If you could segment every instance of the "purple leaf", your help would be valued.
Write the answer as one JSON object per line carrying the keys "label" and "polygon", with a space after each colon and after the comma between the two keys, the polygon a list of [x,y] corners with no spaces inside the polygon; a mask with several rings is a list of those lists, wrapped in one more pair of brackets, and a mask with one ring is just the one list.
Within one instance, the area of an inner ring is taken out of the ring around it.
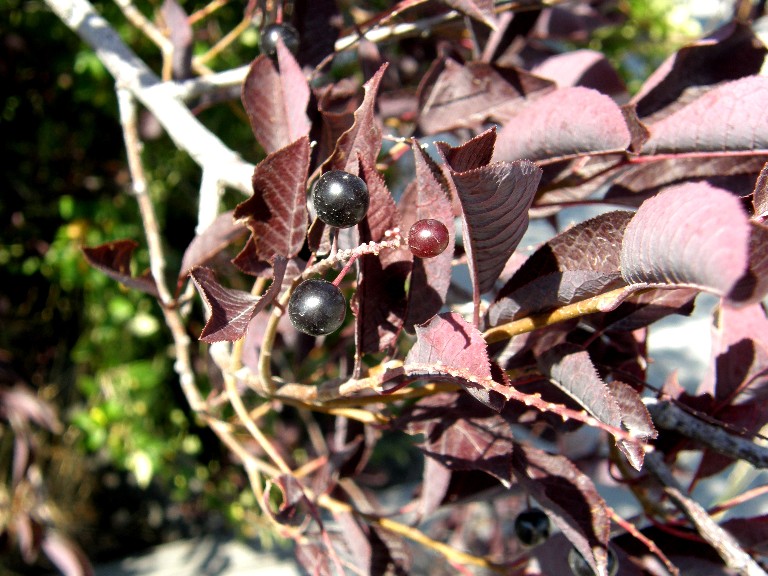
{"label": "purple leaf", "polygon": [[692,183],[670,188],[645,202],[625,230],[621,254],[622,275],[628,284],[673,286],[678,285],[708,290],[720,295],[727,295],[747,269],[750,226],[739,199],[728,193],[704,183]]}
{"label": "purple leaf", "polygon": [[275,65],[267,56],[261,55],[254,60],[244,81],[241,97],[256,139],[268,154],[286,147],[309,133],[310,123],[306,113],[310,92],[304,75],[292,55],[281,42],[278,42],[278,59],[280,71],[276,70]]}
{"label": "purple leaf", "polygon": [[439,169],[415,141],[412,144],[415,162],[415,179],[403,194],[399,204],[408,210],[402,221],[402,233],[406,234],[414,222],[426,218],[437,219],[445,224],[449,232],[449,242],[444,252],[436,257],[426,259],[414,258],[411,275],[408,308],[405,326],[407,330],[412,331],[415,324],[423,323],[439,312],[443,305],[451,281],[452,261],[454,255],[453,210],[446,183],[442,179]]}
{"label": "purple leaf", "polygon": [[420,520],[429,516],[439,508],[448,492],[452,476],[451,469],[439,462],[439,460],[432,458],[424,458],[424,469],[422,475],[423,481],[421,485],[421,492],[419,500],[418,517]]}
{"label": "purple leaf", "polygon": [[234,212],[234,219],[244,220],[252,232],[253,248],[259,259],[269,261],[276,255],[288,258],[294,258],[303,246],[307,231],[308,215],[306,204],[306,182],[310,159],[310,147],[308,138],[304,136],[286,147],[272,153],[256,166],[252,179],[254,192],[251,197],[238,205]]}
{"label": "purple leaf", "polygon": [[582,155],[627,150],[631,141],[630,132],[621,110],[609,97],[594,90],[580,87],[559,89],[543,96],[520,109],[517,114],[508,119],[499,133],[494,158],[498,161],[509,161],[521,159],[538,160],[553,160]]}
{"label": "purple leaf", "polygon": [[53,407],[33,393],[29,388],[23,385],[18,384],[9,388],[0,388],[0,417],[9,420],[12,416],[15,421],[22,422],[32,422],[54,433],[62,433],[62,426]]}
{"label": "purple leaf", "polygon": [[496,27],[496,18],[494,12],[494,4],[493,0],[442,0],[445,4],[469,17],[485,24],[492,29]]}
{"label": "purple leaf", "polygon": [[653,124],[646,123],[650,131],[650,137],[643,147],[643,154],[651,154],[694,152],[768,151],[768,118],[765,113],[765,103],[768,99],[768,78],[753,76],[733,81],[714,88],[696,100]]}
{"label": "purple leaf", "polygon": [[218,283],[212,270],[204,267],[195,268],[191,272],[191,276],[196,286],[209,307],[211,315],[201,333],[200,340],[208,343],[238,340],[244,336],[251,318],[264,308],[276,298],[280,290],[282,279],[288,262],[282,258],[275,258],[274,267],[274,279],[270,287],[264,295],[258,297],[244,291],[226,288]]}
{"label": "purple leaf", "polygon": [[534,67],[531,72],[539,77],[551,80],[560,88],[579,86],[593,89],[610,96],[620,95],[626,93],[626,87],[618,74],[605,56],[597,51],[583,49],[557,54],[548,58]]}
{"label": "purple leaf", "polygon": [[492,289],[502,270],[519,243],[528,226],[528,211],[533,200],[542,171],[532,163],[525,160],[512,163],[496,163],[465,172],[452,172],[451,176],[456,187],[463,211],[465,247],[470,258],[470,270],[477,295]]}
{"label": "purple leaf", "polygon": [[432,134],[461,127],[476,127],[491,118],[498,119],[506,118],[517,108],[523,105],[526,98],[533,94],[545,93],[553,88],[552,83],[522,70],[510,68],[498,68],[484,62],[473,61],[463,65],[449,57],[436,61],[425,76],[419,88],[419,126],[425,134]]}
{"label": "purple leaf", "polygon": [[542,507],[574,546],[589,563],[596,572],[604,573],[607,559],[606,547],[610,536],[610,518],[606,505],[589,477],[580,472],[576,466],[563,456],[549,454],[525,444],[515,444],[512,454],[513,470],[517,479],[523,487]]}
{"label": "purple leaf", "polygon": [[752,396],[747,393],[747,389],[755,390],[760,387],[761,380],[767,382],[765,376],[768,372],[768,345],[765,340],[768,330],[768,319],[763,305],[759,303],[737,308],[725,304],[717,309],[713,328],[711,360],[708,372],[702,384],[701,392],[712,392],[715,399],[721,405],[732,404],[742,395]]}
{"label": "purple leaf", "polygon": [[[629,385],[619,381],[613,381],[610,387],[614,398],[621,413],[621,418],[623,426],[643,442],[656,438],[658,434],[653,424],[651,416],[637,391]],[[617,440],[617,446],[636,470],[641,470],[644,461],[645,451],[640,443],[631,442],[626,440]]]}
{"label": "purple leaf", "polygon": [[643,121],[655,122],[719,84],[759,73],[766,55],[766,48],[747,24],[731,22],[704,39],[685,47],[667,59],[651,76],[633,99],[638,114]]}
{"label": "purple leaf", "polygon": [[611,390],[600,377],[588,353],[576,345],[568,343],[564,343],[556,346],[544,353],[538,360],[542,372],[549,377],[550,382],[578,403],[590,414],[605,424],[619,428],[622,424],[622,414],[614,395]]}
{"label": "purple leaf", "polygon": [[518,290],[540,277],[550,273],[570,271],[592,271],[608,275],[620,271],[620,248],[625,228],[635,214],[627,211],[613,211],[598,216],[575,225],[560,233],[536,250],[519,269],[501,290],[497,299]]}
{"label": "purple leaf", "polygon": [[512,480],[511,457],[514,444],[510,424],[493,411],[465,397],[453,395],[437,395],[420,401],[401,417],[397,427],[402,427],[411,435],[423,434],[424,440],[420,447],[429,456],[451,470],[482,470],[497,478],[508,486]]}
{"label": "purple leaf", "polygon": [[338,169],[357,174],[359,156],[369,165],[374,165],[381,148],[382,138],[381,128],[375,114],[375,102],[380,83],[389,64],[384,64],[372,78],[364,85],[365,95],[362,103],[354,115],[354,123],[337,141],[335,150],[329,159],[325,162],[323,170]]}
{"label": "purple leaf", "polygon": [[61,572],[65,576],[93,576],[94,572],[92,567],[85,554],[76,544],[54,530],[46,530],[41,545],[43,551],[48,558]]}
{"label": "purple leaf", "polygon": [[359,105],[361,99],[358,95],[359,85],[350,79],[343,79],[338,82],[323,87],[313,88],[317,102],[318,111],[322,119],[318,145],[317,158],[325,158],[330,156],[342,134],[351,128],[355,119],[354,114]]}
{"label": "purple leaf", "polygon": [[[405,282],[411,266],[412,256],[408,250],[384,250],[378,255],[364,255],[360,260],[358,282],[352,308],[356,316],[356,333],[358,353],[377,352],[393,345],[403,325],[406,309]],[[383,240],[385,231],[395,227],[399,219],[397,208],[382,177],[369,162],[361,157],[361,174],[369,189],[370,203],[367,216],[358,226],[361,243]]]}
{"label": "purple leaf", "polygon": [[115,280],[130,288],[139,290],[156,297],[159,297],[157,286],[149,270],[138,276],[132,276],[130,268],[131,256],[139,244],[131,240],[120,240],[93,247],[83,247],[82,251],[85,258],[91,266],[99,270]]}
{"label": "purple leaf", "polygon": [[487,318],[488,326],[493,327],[523,317],[539,313],[583,300],[624,285],[619,272],[610,274],[588,270],[565,271],[546,274],[538,278],[498,300],[489,307]]}
{"label": "purple leaf", "polygon": [[741,545],[751,553],[764,555],[768,550],[768,515],[745,518],[732,518],[724,522],[721,526],[738,540]]}
{"label": "purple leaf", "polygon": [[456,313],[446,313],[435,317],[425,325],[416,327],[416,342],[405,358],[404,367],[406,371],[425,372],[425,377],[446,378],[458,382],[475,398],[492,409],[498,411],[503,407],[504,399],[503,388],[493,380],[486,344],[481,333]]}
{"label": "purple leaf", "polygon": [[449,168],[453,172],[467,172],[487,165],[491,162],[494,150],[496,139],[496,129],[493,127],[474,137],[458,147],[452,147],[444,142],[437,142],[436,146],[441,156]]}
{"label": "purple leaf", "polygon": [[646,199],[656,194],[661,188],[694,180],[709,179],[713,185],[735,191],[739,196],[747,196],[747,190],[739,191],[740,188],[747,186],[751,187],[755,177],[768,158],[766,155],[755,154],[747,157],[737,155],[684,158],[672,158],[620,167],[609,184],[605,199],[632,206],[638,206]]}
{"label": "purple leaf", "polygon": [[160,13],[169,31],[169,38],[173,49],[172,54],[172,62],[173,78],[177,80],[188,78],[191,74],[193,31],[186,13],[176,0],[164,0],[160,9]]}
{"label": "purple leaf", "polygon": [[233,221],[233,211],[227,211],[217,216],[215,220],[201,233],[195,236],[185,251],[183,256],[180,270],[179,279],[185,278],[192,268],[206,264],[228,246],[247,233],[247,228],[241,223]]}
{"label": "purple leaf", "polygon": [[768,226],[754,221],[750,221],[749,256],[748,269],[731,291],[728,296],[730,300],[740,305],[744,305],[761,301],[768,293]]}

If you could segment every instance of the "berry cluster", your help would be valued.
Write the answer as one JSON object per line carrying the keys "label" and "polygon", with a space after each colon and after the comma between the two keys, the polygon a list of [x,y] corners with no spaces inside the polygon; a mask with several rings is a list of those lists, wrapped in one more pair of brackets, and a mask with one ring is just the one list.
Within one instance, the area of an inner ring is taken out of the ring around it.
{"label": "berry cluster", "polygon": [[[331,170],[320,176],[312,191],[311,198],[318,219],[327,225],[336,228],[349,228],[361,222],[368,212],[370,201],[369,191],[365,182],[357,176],[341,170]],[[317,278],[300,283],[291,295],[288,306],[289,318],[296,329],[309,335],[318,336],[331,333],[338,329],[344,321],[346,309],[346,301],[336,282],[332,283]],[[435,219],[422,219],[413,224],[408,235],[407,244],[412,253],[418,258],[433,258],[444,252],[449,243],[449,232],[445,224]],[[397,237],[395,247],[400,245],[399,232],[395,230]],[[340,278],[348,268],[349,264],[342,271]]]}

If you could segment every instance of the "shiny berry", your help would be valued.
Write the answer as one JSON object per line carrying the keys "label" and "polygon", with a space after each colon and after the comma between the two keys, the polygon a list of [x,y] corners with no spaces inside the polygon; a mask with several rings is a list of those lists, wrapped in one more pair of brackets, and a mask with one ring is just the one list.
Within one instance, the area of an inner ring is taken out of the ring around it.
{"label": "shiny berry", "polygon": [[343,322],[346,314],[346,301],[340,289],[331,283],[321,279],[310,279],[303,282],[296,287],[289,300],[288,307],[289,318],[296,329],[304,333],[314,336],[329,334],[337,330]]}
{"label": "shiny berry", "polygon": [[345,171],[333,170],[323,174],[319,179],[313,189],[312,198],[317,217],[326,224],[339,228],[346,228],[354,226],[364,218],[368,210],[369,204],[369,194],[368,187],[362,179]]}
{"label": "shiny berry", "polygon": [[515,520],[514,528],[517,536],[521,543],[527,546],[536,546],[544,542],[549,537],[550,531],[550,524],[549,519],[545,512],[537,508],[530,508],[520,513]]}
{"label": "shiny berry", "polygon": [[[572,547],[568,555],[568,563],[574,576],[595,576],[595,572],[579,551]],[[608,576],[615,576],[618,571],[618,560],[614,551],[608,547],[607,572]]]}
{"label": "shiny berry", "polygon": [[414,255],[420,258],[430,258],[435,257],[442,253],[448,245],[449,241],[449,233],[447,228],[441,221],[433,219],[423,219],[414,223],[410,229],[408,236],[408,244],[411,251]]}
{"label": "shiny berry", "polygon": [[261,33],[261,49],[263,53],[273,60],[277,60],[277,40],[281,39],[288,50],[294,55],[298,52],[299,44],[299,33],[292,25],[285,23],[274,23],[265,26]]}

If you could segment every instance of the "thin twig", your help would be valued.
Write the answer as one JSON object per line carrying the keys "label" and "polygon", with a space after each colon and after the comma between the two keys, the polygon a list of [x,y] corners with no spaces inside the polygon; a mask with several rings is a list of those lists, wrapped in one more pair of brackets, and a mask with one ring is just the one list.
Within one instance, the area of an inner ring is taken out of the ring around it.
{"label": "thin twig", "polygon": [[155,116],[179,149],[186,151],[203,170],[210,170],[220,182],[247,195],[252,194],[251,177],[255,166],[244,161],[209,130],[175,97],[175,90],[169,89],[135,53],[126,45],[115,31],[87,0],[45,0],[47,5],[59,16],[63,22],[93,48],[97,56],[120,86],[128,90]]}
{"label": "thin twig", "polygon": [[743,550],[734,537],[718,525],[701,505],[685,495],[684,491],[658,453],[648,453],[645,460],[647,467],[661,483],[667,496],[688,519],[693,525],[704,540],[717,551],[727,567],[744,576],[766,576],[766,573],[747,552]]}
{"label": "thin twig", "polygon": [[674,576],[679,576],[679,570],[659,548],[655,543],[639,531],[635,525],[622,518],[613,508],[606,507],[613,521],[647,547],[649,551],[662,561],[669,571]]}

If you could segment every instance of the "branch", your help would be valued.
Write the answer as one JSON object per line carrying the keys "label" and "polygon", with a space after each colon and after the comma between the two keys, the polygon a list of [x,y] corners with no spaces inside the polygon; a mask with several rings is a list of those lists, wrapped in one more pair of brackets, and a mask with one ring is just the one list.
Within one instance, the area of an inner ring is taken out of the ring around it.
{"label": "branch", "polygon": [[656,425],[660,428],[676,431],[685,436],[702,443],[711,449],[726,456],[747,461],[758,469],[768,468],[768,449],[749,440],[730,433],[718,426],[704,422],[670,402],[649,398],[644,400],[647,407]]}
{"label": "branch", "polygon": [[87,0],[45,0],[47,4],[61,19],[65,24],[91,46],[100,60],[115,79],[119,86],[128,90],[156,117],[178,148],[186,151],[204,171],[211,171],[221,183],[249,195],[252,193],[251,178],[254,166],[244,161],[213,134],[175,97],[178,91],[168,86],[172,83],[162,83],[152,70],[126,45],[115,31]]}
{"label": "branch", "polygon": [[711,518],[703,507],[686,495],[659,454],[654,452],[646,455],[645,462],[648,468],[661,483],[664,487],[664,491],[670,499],[694,526],[703,539],[717,551],[727,567],[744,576],[767,576],[765,572],[748,553],[743,550],[733,536],[721,527]]}

